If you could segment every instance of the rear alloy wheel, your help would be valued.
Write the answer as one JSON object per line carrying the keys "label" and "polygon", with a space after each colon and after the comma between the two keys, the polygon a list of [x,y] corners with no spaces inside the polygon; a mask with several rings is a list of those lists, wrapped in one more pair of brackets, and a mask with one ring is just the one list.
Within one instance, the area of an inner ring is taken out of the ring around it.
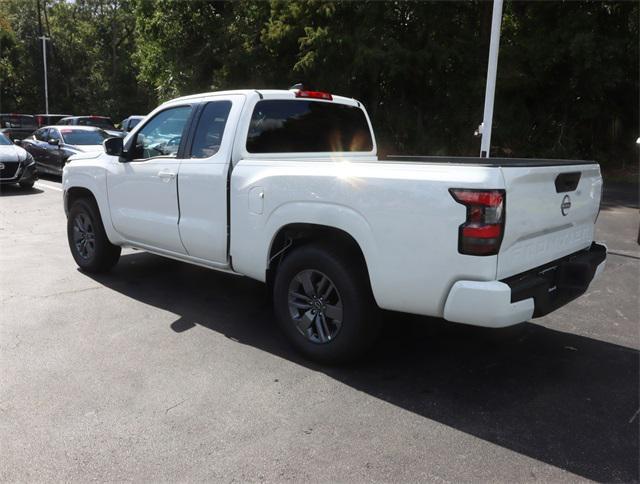
{"label": "rear alloy wheel", "polygon": [[328,247],[319,244],[302,246],[291,251],[278,266],[273,288],[274,309],[277,321],[282,330],[294,347],[308,358],[319,362],[332,364],[354,359],[366,351],[377,335],[379,327],[377,307],[373,298],[365,268],[360,256],[349,249]]}
{"label": "rear alloy wheel", "polygon": [[74,202],[69,213],[67,224],[67,233],[69,246],[75,261],[82,270],[93,273],[108,271],[116,264],[120,256],[121,248],[110,243],[107,237],[95,202],[89,199],[81,198]]}
{"label": "rear alloy wheel", "polygon": [[312,343],[323,344],[331,342],[338,334],[342,326],[343,314],[342,300],[338,291],[331,279],[321,272],[314,270],[303,270],[293,278],[289,286],[289,309],[290,315],[300,333]]}

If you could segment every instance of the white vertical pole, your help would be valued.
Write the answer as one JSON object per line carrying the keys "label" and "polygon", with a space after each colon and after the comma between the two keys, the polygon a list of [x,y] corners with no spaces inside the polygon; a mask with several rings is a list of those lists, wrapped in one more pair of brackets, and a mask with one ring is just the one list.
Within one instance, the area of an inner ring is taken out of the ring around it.
{"label": "white vertical pole", "polygon": [[481,135],[481,144],[480,157],[490,157],[490,153],[492,126],[495,92],[496,79],[500,37],[502,14],[503,0],[493,0],[493,8],[491,32],[489,55],[486,85],[484,109],[483,120],[480,131]]}
{"label": "white vertical pole", "polygon": [[48,88],[47,64],[46,43],[48,39],[45,35],[39,37],[42,41],[43,56],[44,74],[44,79],[45,101],[45,114],[49,114]]}

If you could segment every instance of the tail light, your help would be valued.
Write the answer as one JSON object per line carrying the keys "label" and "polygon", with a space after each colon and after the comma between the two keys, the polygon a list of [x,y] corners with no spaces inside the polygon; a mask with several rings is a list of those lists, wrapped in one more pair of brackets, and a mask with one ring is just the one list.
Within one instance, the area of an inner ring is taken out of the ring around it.
{"label": "tail light", "polygon": [[505,207],[505,190],[497,190],[455,189],[449,189],[450,193],[456,201],[467,207],[466,220],[459,228],[458,250],[461,254],[483,256],[498,254],[504,231]]}
{"label": "tail light", "polygon": [[331,94],[325,92],[315,91],[299,90],[295,92],[295,97],[302,98],[311,98],[327,100],[331,101],[333,98]]}

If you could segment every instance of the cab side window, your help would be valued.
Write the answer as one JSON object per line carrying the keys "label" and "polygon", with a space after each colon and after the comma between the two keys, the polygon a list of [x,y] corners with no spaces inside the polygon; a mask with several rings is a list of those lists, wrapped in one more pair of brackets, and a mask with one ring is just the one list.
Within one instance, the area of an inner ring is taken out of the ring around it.
{"label": "cab side window", "polygon": [[51,128],[49,131],[47,141],[51,139],[62,141],[59,132],[55,129]]}
{"label": "cab side window", "polygon": [[230,101],[214,101],[206,104],[199,119],[192,146],[191,153],[191,158],[208,158],[214,156],[219,150],[221,145],[225,127],[232,104]]}
{"label": "cab side window", "polygon": [[34,134],[34,136],[36,140],[45,142],[49,140],[48,139],[47,137],[49,132],[49,128],[44,128],[37,130]]}
{"label": "cab side window", "polygon": [[162,111],[153,117],[136,135],[135,146],[133,153],[133,159],[144,159],[156,157],[176,157],[190,115],[192,110],[192,106],[179,106]]}

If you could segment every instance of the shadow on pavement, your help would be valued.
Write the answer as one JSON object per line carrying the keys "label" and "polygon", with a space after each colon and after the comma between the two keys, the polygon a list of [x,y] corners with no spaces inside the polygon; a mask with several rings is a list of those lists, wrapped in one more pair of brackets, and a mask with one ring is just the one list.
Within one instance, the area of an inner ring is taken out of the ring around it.
{"label": "shadow on pavement", "polygon": [[385,314],[385,333],[367,360],[348,367],[324,368],[305,361],[292,351],[276,329],[264,285],[247,279],[231,276],[142,253],[124,256],[111,274],[94,277],[97,281],[129,297],[179,315],[171,326],[177,337],[197,324],[237,341],[319,371],[355,389],[427,418],[501,446],[596,481],[638,481],[638,462],[639,352],[632,349],[527,323],[509,331],[483,330],[432,319],[392,313]]}
{"label": "shadow on pavement", "polygon": [[5,185],[0,185],[0,197],[10,196],[33,195],[43,193],[43,190],[34,187],[26,189],[21,187],[17,184],[9,184]]}
{"label": "shadow on pavement", "polygon": [[[0,196],[8,196],[31,195],[43,193],[43,190],[37,187],[33,187],[29,189],[22,188],[17,184],[12,184],[0,185]],[[61,177],[53,175],[39,173],[38,176],[39,180],[48,181],[52,181],[57,183],[61,183]]]}
{"label": "shadow on pavement", "polygon": [[56,175],[45,173],[39,173],[38,175],[40,180],[56,182],[56,183],[60,183],[62,182],[62,178],[60,175]]}

